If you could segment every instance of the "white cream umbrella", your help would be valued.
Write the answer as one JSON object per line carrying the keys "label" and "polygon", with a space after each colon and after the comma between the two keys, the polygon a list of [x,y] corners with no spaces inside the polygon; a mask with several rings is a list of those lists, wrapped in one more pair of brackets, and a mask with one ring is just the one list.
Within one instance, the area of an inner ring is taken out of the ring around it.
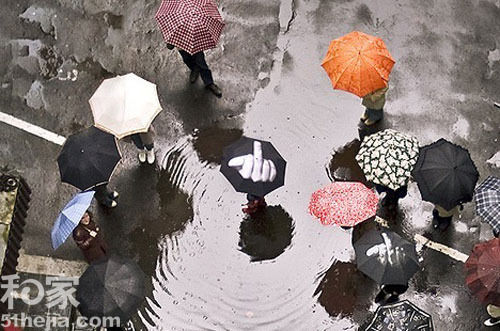
{"label": "white cream umbrella", "polygon": [[132,73],[104,80],[89,100],[95,122],[95,126],[114,135],[120,139],[126,136],[137,133],[147,132],[151,124],[154,119],[162,109],[157,94],[156,85]]}

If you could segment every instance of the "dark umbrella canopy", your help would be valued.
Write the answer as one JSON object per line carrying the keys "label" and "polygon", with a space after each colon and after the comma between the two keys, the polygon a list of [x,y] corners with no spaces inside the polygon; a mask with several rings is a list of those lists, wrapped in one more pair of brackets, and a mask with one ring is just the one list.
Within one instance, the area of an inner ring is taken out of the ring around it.
{"label": "dark umbrella canopy", "polygon": [[492,304],[500,307],[500,239],[494,238],[492,240],[475,245],[470,255],[465,264],[467,274],[466,277],[466,284],[474,295],[482,302],[486,304]]}
{"label": "dark umbrella canopy", "polygon": [[[263,197],[270,192],[284,185],[286,162],[283,158],[270,142],[250,138],[246,137],[242,137],[237,141],[224,149],[220,170],[229,181],[237,192],[243,192]],[[237,170],[228,166],[228,162],[234,157],[241,156],[253,153],[253,145],[254,141],[259,141],[262,145],[262,155],[263,159],[271,160],[275,165],[277,173],[275,179],[270,182],[255,182],[250,179],[244,179]]]}
{"label": "dark umbrella canopy", "polygon": [[458,204],[471,201],[474,190],[479,174],[467,150],[444,139],[441,139],[436,142],[421,148],[418,160],[413,171],[413,176],[417,183],[423,200],[437,204],[447,210],[453,209]]}
{"label": "dark umbrella canopy", "polygon": [[484,221],[492,226],[493,230],[500,233],[500,178],[492,176],[490,176],[477,187],[474,195],[474,199],[476,204],[476,210],[477,214],[481,216]]}
{"label": "dark umbrella canopy", "polygon": [[121,158],[114,136],[98,129],[94,127],[90,127],[79,133],[70,136],[65,143],[61,151],[57,160],[62,181],[72,185],[82,190],[87,190],[99,184],[107,183],[115,167]]}
{"label": "dark umbrella canopy", "polygon": [[371,230],[354,243],[357,263],[357,268],[378,283],[383,284],[406,285],[408,281],[416,271],[420,269],[415,247],[414,245],[393,232],[387,231]]}
{"label": "dark umbrella canopy", "polygon": [[121,323],[125,323],[130,317],[139,307],[145,296],[145,275],[136,263],[128,259],[115,256],[113,256],[108,259],[91,264],[80,278],[76,294],[76,298],[80,304],[78,308],[82,315],[89,317],[95,316],[104,317],[119,317]]}
{"label": "dark umbrella canopy", "polygon": [[397,303],[378,307],[373,319],[365,331],[397,330],[400,331],[433,331],[432,317],[409,301],[405,300]]}

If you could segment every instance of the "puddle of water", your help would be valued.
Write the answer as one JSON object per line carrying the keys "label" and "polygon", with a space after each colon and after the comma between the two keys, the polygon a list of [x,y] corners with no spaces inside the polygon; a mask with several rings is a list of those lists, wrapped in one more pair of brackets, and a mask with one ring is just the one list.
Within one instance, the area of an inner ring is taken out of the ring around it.
{"label": "puddle of water", "polygon": [[352,316],[355,311],[362,309],[366,310],[370,307],[372,299],[371,294],[375,291],[377,287],[375,283],[368,280],[362,273],[357,270],[356,266],[352,263],[347,263],[339,262],[334,264],[329,268],[317,289],[315,293],[319,293],[318,301],[326,310],[331,315]]}
{"label": "puddle of water", "polygon": [[252,262],[274,259],[283,253],[286,248],[291,244],[293,231],[294,227],[290,215],[280,206],[268,206],[264,211],[257,213],[253,218],[247,217],[240,223],[240,236],[239,245],[241,251],[250,256]]}

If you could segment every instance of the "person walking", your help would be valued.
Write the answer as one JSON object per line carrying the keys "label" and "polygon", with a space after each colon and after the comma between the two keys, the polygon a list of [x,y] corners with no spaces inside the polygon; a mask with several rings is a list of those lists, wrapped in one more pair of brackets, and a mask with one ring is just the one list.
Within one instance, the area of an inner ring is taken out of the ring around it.
{"label": "person walking", "polygon": [[492,304],[489,304],[487,307],[487,311],[488,313],[491,317],[484,322],[484,325],[489,327],[490,326],[495,326],[500,324],[500,307]]}
{"label": "person walking", "polygon": [[154,141],[154,129],[152,125],[151,125],[148,131],[144,133],[139,133],[131,135],[131,138],[134,144],[138,149],[138,159],[141,164],[148,162],[148,164],[152,164],[155,162]]}
{"label": "person walking", "polygon": [[440,206],[434,203],[434,208],[432,213],[433,215],[433,220],[432,222],[434,230],[439,228],[441,231],[445,231],[451,223],[453,216],[458,216],[460,210],[464,210],[462,205],[458,205],[449,210],[447,210]]}
{"label": "person walking", "polygon": [[82,217],[78,226],[74,229],[72,233],[74,241],[81,250],[85,259],[89,264],[106,257],[108,250],[107,246],[102,237],[100,229],[92,219],[93,215],[90,211],[86,211]]}
{"label": "person walking", "polygon": [[[221,98],[222,96],[222,92],[220,88],[215,84],[213,78],[212,73],[207,64],[205,58],[203,50],[192,55],[182,49],[178,49],[179,52],[183,60],[187,67],[191,70],[189,78],[190,83],[192,84],[196,82],[200,75],[204,83],[206,89],[213,93],[216,97]],[[173,46],[175,45],[167,44],[167,48],[171,50],[175,47]]]}
{"label": "person walking", "polygon": [[361,121],[367,126],[371,126],[380,121],[383,117],[383,106],[384,108],[386,98],[385,97],[386,93],[388,90],[388,86],[383,88],[376,90],[364,96],[362,100],[362,105],[365,106],[365,111],[361,117]]}
{"label": "person walking", "polygon": [[404,293],[408,289],[408,285],[407,284],[403,285],[393,284],[385,284],[381,286],[381,290],[380,291],[375,298],[375,303],[381,303],[388,304],[396,302],[399,300],[399,296]]}
{"label": "person walking", "polygon": [[390,188],[379,184],[375,184],[375,187],[378,193],[381,194],[384,192],[386,193],[385,197],[382,199],[381,204],[383,207],[387,207],[390,209],[394,209],[398,206],[399,199],[406,197],[407,193],[407,185],[402,186],[400,187],[396,190],[394,190]]}
{"label": "person walking", "polygon": [[242,211],[247,214],[251,216],[254,215],[260,211],[264,210],[266,208],[267,204],[264,198],[259,196],[248,193],[247,196],[247,201],[246,207],[243,208]]}
{"label": "person walking", "polygon": [[102,184],[92,188],[96,192],[94,197],[95,197],[99,204],[109,208],[113,208],[117,206],[116,198],[117,199],[119,195],[119,193],[115,191],[111,191],[107,188],[107,184]]}

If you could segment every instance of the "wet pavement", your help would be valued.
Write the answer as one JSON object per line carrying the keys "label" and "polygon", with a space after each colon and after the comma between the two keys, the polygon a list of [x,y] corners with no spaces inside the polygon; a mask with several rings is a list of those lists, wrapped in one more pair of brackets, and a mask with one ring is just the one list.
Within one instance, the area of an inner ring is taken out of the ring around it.
{"label": "wet pavement", "polygon": [[[332,180],[365,180],[354,160],[364,128],[358,129],[358,120],[363,110],[357,97],[341,91],[334,91],[320,64],[330,40],[356,29],[382,37],[396,61],[391,77],[384,120],[377,129],[389,127],[415,135],[423,145],[443,137],[469,149],[483,180],[489,174],[500,176],[500,170],[488,161],[498,152],[500,113],[492,104],[498,100],[500,61],[499,53],[500,7],[499,1],[370,1],[342,0],[220,1],[221,13],[227,23],[219,47],[207,53],[207,60],[224,94],[221,100],[210,95],[200,83],[189,85],[187,70],[176,52],[167,50],[153,19],[159,1],[4,0],[0,17],[1,90],[0,110],[67,137],[93,123],[88,100],[103,79],[131,71],[157,84],[164,110],[155,121],[158,163],[154,166],[138,165],[133,145],[120,142],[123,158],[109,185],[120,192],[119,205],[115,210],[94,209],[112,251],[134,258],[150,277],[148,300],[133,321],[137,329],[160,330],[356,330],[368,322],[377,306],[372,302],[379,287],[355,268],[351,239],[367,229],[352,230],[323,226],[306,212],[310,194]],[[24,244],[26,253],[69,259],[83,259],[71,240],[53,253],[48,235],[59,210],[76,190],[60,182],[56,159],[61,147],[0,123],[0,165],[18,169],[34,190]],[[481,330],[486,310],[464,288],[463,264],[439,253],[419,247],[423,268],[412,279],[409,290],[403,296],[434,316],[435,330]],[[253,222],[240,211],[246,196],[235,192],[218,170],[222,149],[243,135],[270,141],[288,162],[286,185],[265,197],[270,207]],[[400,202],[398,212],[378,211],[393,230],[411,240],[416,232],[467,254],[475,243],[492,235],[474,214],[471,202],[446,233],[435,233],[430,227],[432,205],[421,201],[417,186],[411,182],[408,196]]]}

